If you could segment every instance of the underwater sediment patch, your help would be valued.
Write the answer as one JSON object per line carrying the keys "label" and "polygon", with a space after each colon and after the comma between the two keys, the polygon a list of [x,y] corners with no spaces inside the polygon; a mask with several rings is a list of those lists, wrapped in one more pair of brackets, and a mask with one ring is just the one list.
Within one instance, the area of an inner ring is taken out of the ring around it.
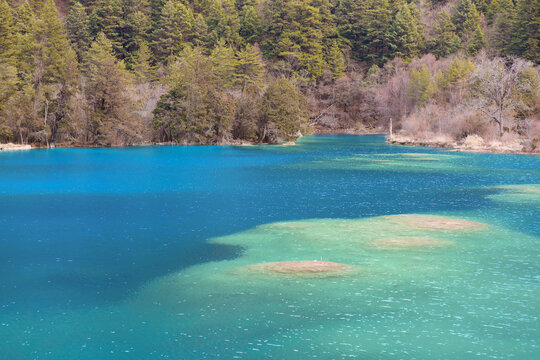
{"label": "underwater sediment patch", "polygon": [[370,245],[375,247],[388,248],[416,248],[425,247],[429,248],[438,247],[443,247],[448,246],[452,244],[451,242],[427,237],[398,237],[394,238],[383,238],[377,239],[371,242]]}
{"label": "underwater sediment patch", "polygon": [[486,224],[468,220],[449,217],[419,214],[404,214],[400,215],[383,216],[390,222],[400,226],[404,226],[416,229],[424,230],[459,231],[465,231],[477,229],[487,226]]}
{"label": "underwater sediment patch", "polygon": [[353,267],[343,264],[334,262],[318,260],[310,260],[306,261],[287,261],[266,263],[251,265],[245,268],[249,271],[254,273],[273,274],[299,275],[303,276],[308,275],[331,275],[344,274],[352,270]]}

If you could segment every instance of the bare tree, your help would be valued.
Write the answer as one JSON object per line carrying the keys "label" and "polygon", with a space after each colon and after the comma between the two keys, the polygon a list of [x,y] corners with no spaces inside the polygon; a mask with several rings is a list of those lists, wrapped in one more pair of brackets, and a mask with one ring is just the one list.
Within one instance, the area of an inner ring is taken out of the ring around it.
{"label": "bare tree", "polygon": [[473,88],[477,91],[477,95],[474,100],[478,110],[491,121],[497,124],[499,128],[499,136],[503,135],[506,117],[512,116],[518,106],[525,106],[516,93],[521,89],[531,85],[526,80],[522,79],[521,74],[530,67],[530,63],[524,60],[516,58],[512,58],[506,61],[501,58],[488,59],[484,57],[478,65],[477,70],[472,79],[473,83]]}

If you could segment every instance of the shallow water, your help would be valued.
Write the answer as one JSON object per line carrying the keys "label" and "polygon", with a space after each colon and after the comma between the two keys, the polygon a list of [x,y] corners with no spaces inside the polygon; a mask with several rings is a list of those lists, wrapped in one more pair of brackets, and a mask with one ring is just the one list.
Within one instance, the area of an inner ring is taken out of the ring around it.
{"label": "shallow water", "polygon": [[[62,149],[0,154],[0,359],[295,359],[464,358],[537,359],[540,355],[540,246],[540,201],[537,190],[540,183],[540,156],[450,153],[435,149],[388,146],[381,136],[319,136],[302,138],[298,146],[208,147],[147,147],[120,149]],[[270,262],[319,259],[351,265],[355,271],[329,276],[252,272],[250,265]],[[386,216],[398,214],[427,214],[482,223],[478,228],[434,227],[425,218]],[[405,246],[410,239],[428,239],[423,246]]]}

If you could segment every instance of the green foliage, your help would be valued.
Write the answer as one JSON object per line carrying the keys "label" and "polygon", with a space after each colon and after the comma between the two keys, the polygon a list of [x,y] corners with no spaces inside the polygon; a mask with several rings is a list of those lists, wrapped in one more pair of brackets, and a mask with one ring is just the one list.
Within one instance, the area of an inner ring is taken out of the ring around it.
{"label": "green foliage", "polygon": [[464,59],[460,58],[456,58],[446,70],[444,71],[443,76],[438,79],[437,84],[440,88],[446,89],[457,86],[469,80],[471,76],[475,70],[475,67],[471,60]]}
{"label": "green foliage", "polygon": [[480,16],[476,7],[472,0],[460,0],[457,7],[454,17],[453,21],[459,34],[463,35],[469,32],[474,32],[480,24]]}
{"label": "green foliage", "polygon": [[89,19],[91,33],[94,37],[102,32],[110,41],[113,47],[115,54],[125,56],[125,53],[123,48],[122,29],[124,24],[121,0],[98,0],[97,4],[93,8],[93,9]]}
{"label": "green foliage", "polygon": [[237,55],[237,60],[234,72],[235,84],[238,87],[245,89],[250,85],[255,85],[260,88],[263,84],[264,68],[264,64],[262,60],[262,55],[258,47],[248,44],[245,49],[238,52]]}
{"label": "green foliage", "polygon": [[417,8],[412,3],[411,7],[404,2],[396,15],[389,30],[389,35],[390,53],[394,56],[401,57],[406,60],[409,60],[419,55],[423,46],[424,36],[423,28],[419,19],[416,14],[416,11],[410,11]]}
{"label": "green foliage", "polygon": [[15,33],[11,8],[5,0],[0,0],[0,61],[7,62],[12,60],[15,42]]}
{"label": "green foliage", "polygon": [[455,27],[451,20],[451,16],[444,10],[438,14],[438,21],[434,27],[433,32],[433,36],[429,47],[432,53],[439,58],[448,56],[461,48],[461,39],[457,36]]}
{"label": "green foliage", "polygon": [[534,68],[530,67],[520,74],[519,83],[515,90],[514,96],[518,104],[519,104],[516,110],[516,114],[519,119],[525,119],[531,116],[538,111],[537,107],[540,99],[540,80],[538,72]]}
{"label": "green foliage", "polygon": [[211,53],[211,59],[213,67],[213,72],[217,77],[222,86],[229,87],[233,87],[236,80],[235,75],[235,71],[237,64],[237,60],[235,55],[234,50],[231,46],[226,45],[223,39],[218,42],[218,43]]}
{"label": "green foliage", "polygon": [[488,1],[490,0],[473,0],[473,2],[477,10],[482,13],[486,13],[488,9]]}
{"label": "green foliage", "polygon": [[299,70],[305,71],[311,79],[316,79],[323,73],[326,64],[324,60],[323,47],[323,26],[320,14],[318,9],[310,5],[308,1],[290,0],[271,0],[269,3],[266,16],[269,23],[269,27],[266,31],[268,37],[263,43],[263,50],[266,56],[272,58],[282,58],[289,62]]}
{"label": "green foliage", "polygon": [[130,113],[130,101],[126,93],[130,80],[123,61],[117,61],[113,51],[113,43],[101,32],[92,44],[87,57],[88,78],[86,94],[89,111],[86,132],[87,141],[92,144],[111,145],[118,143],[130,143],[134,138],[137,129],[133,125]]}
{"label": "green foliage", "polygon": [[209,30],[206,21],[202,14],[198,14],[195,18],[193,25],[192,36],[192,41],[195,46],[204,47],[209,46],[211,38],[210,39]]}
{"label": "green foliage", "polygon": [[76,52],[79,62],[83,62],[85,54],[88,50],[91,43],[91,37],[89,25],[89,19],[84,6],[79,2],[77,2],[71,6],[66,21],[66,26],[68,33],[68,37],[71,43],[71,45]]}
{"label": "green foliage", "polygon": [[366,61],[370,63],[383,64],[390,59],[387,42],[388,31],[392,18],[392,13],[388,0],[344,0],[337,9],[337,16],[340,32],[345,38],[349,40],[354,56],[360,60]]}
{"label": "green foliage", "polygon": [[171,65],[171,69],[175,75],[171,84],[171,90],[160,99],[154,112],[154,128],[156,132],[155,139],[161,141],[184,143],[219,143],[225,140],[230,132],[233,113],[233,103],[231,98],[221,91],[220,82],[214,72],[214,67],[210,58],[204,55],[200,49],[192,49],[187,47],[176,61]]}
{"label": "green foliage", "polygon": [[492,4],[496,3],[496,10],[493,17],[493,32],[491,37],[491,41],[494,47],[502,54],[507,53],[510,49],[512,41],[512,25],[515,15],[515,9],[512,0],[495,0]]}
{"label": "green foliage", "polygon": [[407,89],[407,93],[410,99],[412,100],[420,107],[426,106],[432,94],[436,91],[435,84],[431,80],[431,75],[428,68],[425,64],[421,69],[417,70],[415,69],[410,72],[409,77],[409,84]]}
{"label": "green foliage", "polygon": [[156,60],[163,61],[170,56],[178,54],[183,49],[185,45],[191,38],[193,25],[195,20],[191,8],[185,5],[178,0],[167,0],[164,4],[158,26],[153,36],[153,48]]}
{"label": "green foliage", "polygon": [[307,123],[306,101],[304,97],[289,80],[282,78],[269,86],[265,92],[261,104],[261,112],[260,137],[261,141],[276,142],[283,140],[295,139],[298,133]]}
{"label": "green foliage", "polygon": [[146,42],[141,42],[134,58],[132,66],[136,81],[141,84],[152,81],[154,77],[154,69],[151,63],[151,58],[152,54]]}
{"label": "green foliage", "polygon": [[528,59],[540,65],[540,0],[517,0],[516,14],[512,23],[512,28],[511,32],[512,36],[512,40],[510,46],[510,51],[511,53]]}
{"label": "green foliage", "polygon": [[474,56],[486,45],[486,43],[483,32],[480,26],[478,26],[476,30],[474,32],[472,38],[469,42],[466,50],[469,55]]}
{"label": "green foliage", "polygon": [[242,8],[240,22],[240,26],[239,33],[246,42],[251,43],[257,39],[260,35],[262,31],[262,21],[255,6],[246,5]]}

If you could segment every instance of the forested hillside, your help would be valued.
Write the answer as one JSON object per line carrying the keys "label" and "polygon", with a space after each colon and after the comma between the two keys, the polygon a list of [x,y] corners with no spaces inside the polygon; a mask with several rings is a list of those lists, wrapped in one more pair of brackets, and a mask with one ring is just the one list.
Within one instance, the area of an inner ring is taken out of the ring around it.
{"label": "forested hillside", "polygon": [[199,144],[288,141],[311,131],[344,131],[352,129],[389,129],[415,135],[443,134],[457,140],[473,135],[527,139],[527,146],[534,151],[540,135],[540,106],[538,66],[540,62],[540,0],[159,0],[98,0],[64,1],[42,0],[0,0],[0,141],[50,146],[55,144],[105,146],[165,142]]}

